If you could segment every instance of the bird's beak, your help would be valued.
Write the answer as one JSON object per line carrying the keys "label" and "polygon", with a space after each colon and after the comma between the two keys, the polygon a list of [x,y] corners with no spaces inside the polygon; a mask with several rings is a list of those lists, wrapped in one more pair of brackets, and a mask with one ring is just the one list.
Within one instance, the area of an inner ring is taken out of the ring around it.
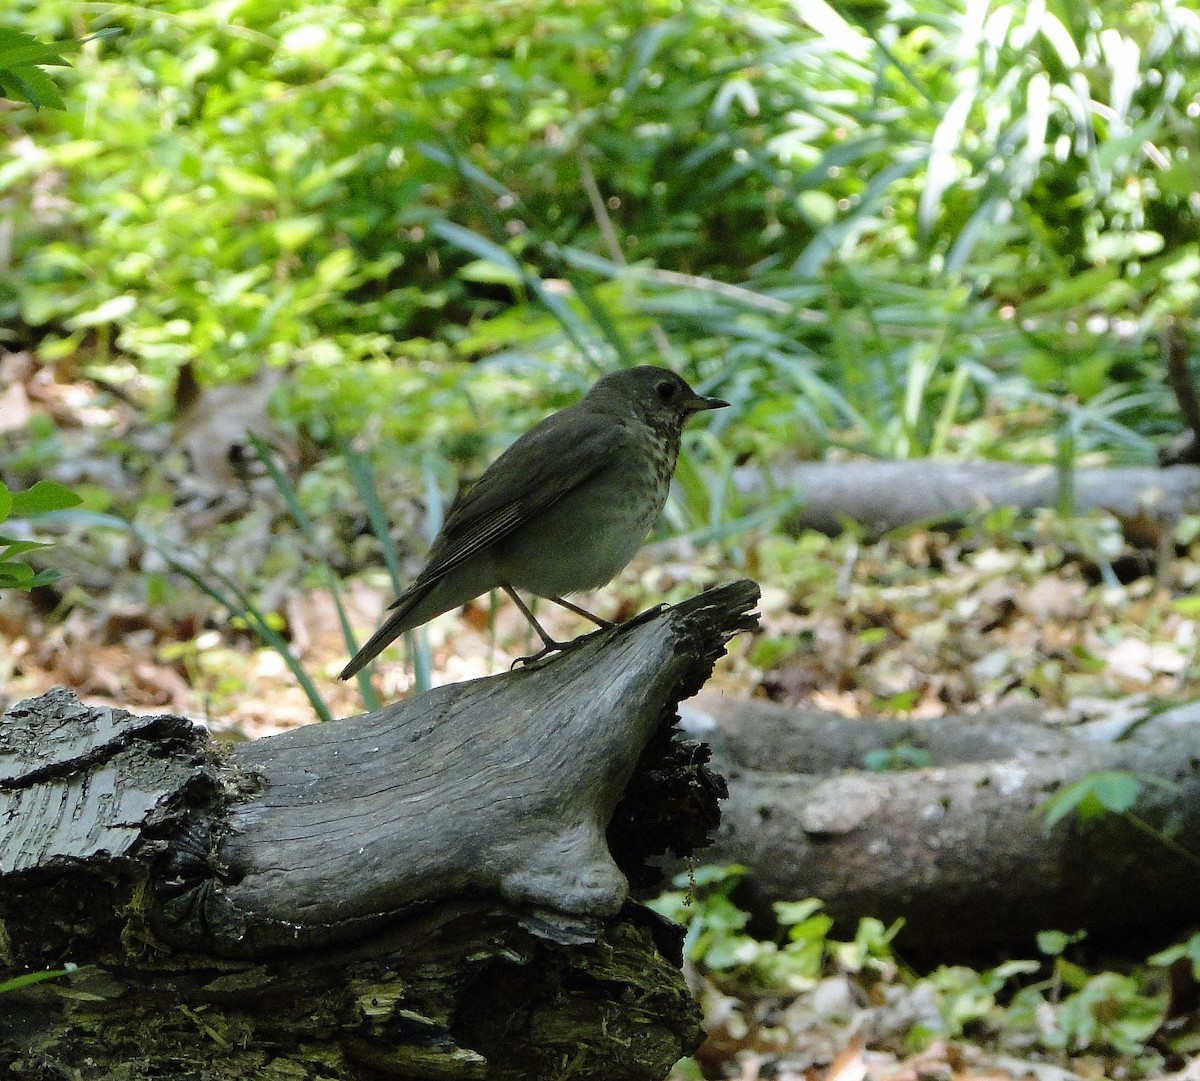
{"label": "bird's beak", "polygon": [[730,403],[719,398],[697,395],[682,404],[689,414],[710,410],[728,407]]}

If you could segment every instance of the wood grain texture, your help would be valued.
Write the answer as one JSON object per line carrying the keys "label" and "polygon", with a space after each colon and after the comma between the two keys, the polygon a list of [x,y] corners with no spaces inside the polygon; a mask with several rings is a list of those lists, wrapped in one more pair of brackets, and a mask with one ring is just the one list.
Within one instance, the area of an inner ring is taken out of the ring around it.
{"label": "wood grain texture", "polygon": [[196,758],[188,749],[193,740],[190,722],[170,716],[138,717],[122,710],[86,708],[68,691],[58,689],[39,699],[36,709],[22,702],[8,711],[0,730],[0,874],[34,868],[56,858],[80,860],[122,857],[137,845],[156,816],[196,780]]}
{"label": "wood grain texture", "polygon": [[751,623],[756,586],[736,583],[597,636],[534,668],[444,689],[369,715],[311,727],[224,751],[187,720],[84,707],[66,690],[23,703],[0,719],[0,836],[9,865],[0,875],[0,979],[51,968],[80,967],[5,993],[0,1018],[0,1075],[18,1081],[81,1076],[147,1081],[167,1075],[210,1081],[267,1076],[376,1081],[379,1077],[558,1081],[567,1062],[573,1081],[658,1081],[702,1040],[699,1010],[681,975],[682,930],[626,897],[628,880],[646,889],[662,884],[655,858],[668,849],[687,855],[707,842],[724,784],[706,769],[707,750],[679,733],[675,704],[699,689],[730,636]]}
{"label": "wood grain texture", "polygon": [[281,942],[353,932],[417,905],[460,893],[498,894],[513,905],[544,906],[569,916],[606,917],[619,911],[628,893],[627,879],[608,851],[605,831],[644,749],[656,731],[674,717],[674,703],[701,686],[725,640],[741,626],[758,593],[752,583],[738,583],[639,621],[595,633],[576,648],[531,668],[446,687],[362,716],[292,731],[240,746],[231,753],[231,764],[256,780],[260,790],[230,810],[218,860],[225,870],[204,896],[204,925],[229,948],[241,951],[248,936],[276,926]]}

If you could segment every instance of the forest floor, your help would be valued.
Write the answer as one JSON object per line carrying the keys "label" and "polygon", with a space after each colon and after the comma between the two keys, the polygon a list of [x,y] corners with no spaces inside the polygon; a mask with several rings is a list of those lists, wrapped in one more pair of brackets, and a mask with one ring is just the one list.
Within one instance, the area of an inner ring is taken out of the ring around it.
{"label": "forest floor", "polygon": [[[746,531],[723,546],[662,539],[647,546],[615,582],[588,600],[599,614],[615,619],[741,576],[762,584],[761,628],[733,640],[707,690],[825,707],[852,716],[927,717],[1014,701],[1036,702],[1047,724],[1067,725],[1200,698],[1197,616],[1200,612],[1200,529],[1184,522],[1168,566],[1130,547],[1111,520],[1019,519],[1000,510],[956,531],[908,530],[876,540]],[[224,739],[256,738],[315,720],[312,706],[282,658],[163,556],[184,551],[201,582],[233,581],[256,598],[337,717],[364,709],[357,685],[335,679],[348,655],[332,594],[312,549],[265,478],[208,482],[208,496],[199,499],[174,446],[169,422],[146,423],[137,410],[82,383],[47,382],[28,367],[0,396],[0,436],[10,488],[50,475],[82,493],[85,511],[39,530],[62,580],[33,594],[0,593],[0,707],[61,684],[91,703],[193,717]],[[709,1040],[697,1058],[678,1067],[678,1078],[880,1079],[1168,1077],[1200,1081],[1200,1053],[1190,955],[1173,965],[1123,957],[1105,969],[1071,936],[1030,944],[1028,955],[983,972],[952,965],[916,974],[903,965],[903,932],[891,943],[868,927],[861,942],[838,944],[817,924],[794,922],[755,956],[733,932],[742,956],[691,972],[708,1017]],[[532,645],[527,627],[509,602],[483,598],[427,627],[434,685],[503,671]],[[394,594],[348,511],[354,492],[327,479],[300,489],[339,570],[347,613],[362,641]],[[384,701],[413,690],[412,668],[399,647],[378,663],[373,682]],[[790,943],[816,952],[817,964],[804,977],[763,963]],[[552,634],[569,637],[587,627],[544,604],[539,610]],[[699,904],[709,936],[721,934],[719,910],[728,900],[719,888]],[[421,509],[409,499],[395,516],[401,524],[420,523]],[[418,568],[423,542],[404,543],[407,574]]]}

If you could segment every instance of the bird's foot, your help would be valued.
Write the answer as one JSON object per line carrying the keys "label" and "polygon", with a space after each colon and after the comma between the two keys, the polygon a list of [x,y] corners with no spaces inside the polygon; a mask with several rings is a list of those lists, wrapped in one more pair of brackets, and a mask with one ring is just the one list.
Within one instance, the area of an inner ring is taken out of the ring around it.
{"label": "bird's foot", "polygon": [[599,634],[617,628],[625,631],[652,620],[670,607],[668,603],[659,603],[621,622],[597,621],[601,629],[566,642],[559,642],[550,638],[534,620],[534,625],[541,633],[545,648],[531,655],[517,658],[510,667],[510,671],[518,666],[529,667],[543,660],[554,653],[567,652],[583,644]]}
{"label": "bird's foot", "polygon": [[566,652],[578,645],[579,640],[568,642],[559,642],[552,640],[545,640],[544,648],[533,654],[516,658],[510,667],[510,671],[514,669],[519,665],[528,668],[555,653]]}

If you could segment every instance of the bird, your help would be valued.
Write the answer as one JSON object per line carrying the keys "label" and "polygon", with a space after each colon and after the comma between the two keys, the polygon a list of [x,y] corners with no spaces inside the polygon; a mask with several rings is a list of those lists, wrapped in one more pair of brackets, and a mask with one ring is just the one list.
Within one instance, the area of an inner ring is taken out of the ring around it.
{"label": "bird", "polygon": [[578,402],[548,416],[513,442],[453,504],[430,549],[425,567],[390,607],[391,614],[341,671],[342,680],[352,677],[401,634],[498,587],[512,599],[546,646],[531,661],[568,646],[551,638],[516,592],[520,590],[552,601],[606,628],[613,625],[565,599],[566,594],[596,589],[610,581],[630,562],[656,521],[667,499],[685,424],[698,413],[730,406],[722,399],[700,395],[679,375],[663,367],[641,366],[614,371],[600,378]]}

